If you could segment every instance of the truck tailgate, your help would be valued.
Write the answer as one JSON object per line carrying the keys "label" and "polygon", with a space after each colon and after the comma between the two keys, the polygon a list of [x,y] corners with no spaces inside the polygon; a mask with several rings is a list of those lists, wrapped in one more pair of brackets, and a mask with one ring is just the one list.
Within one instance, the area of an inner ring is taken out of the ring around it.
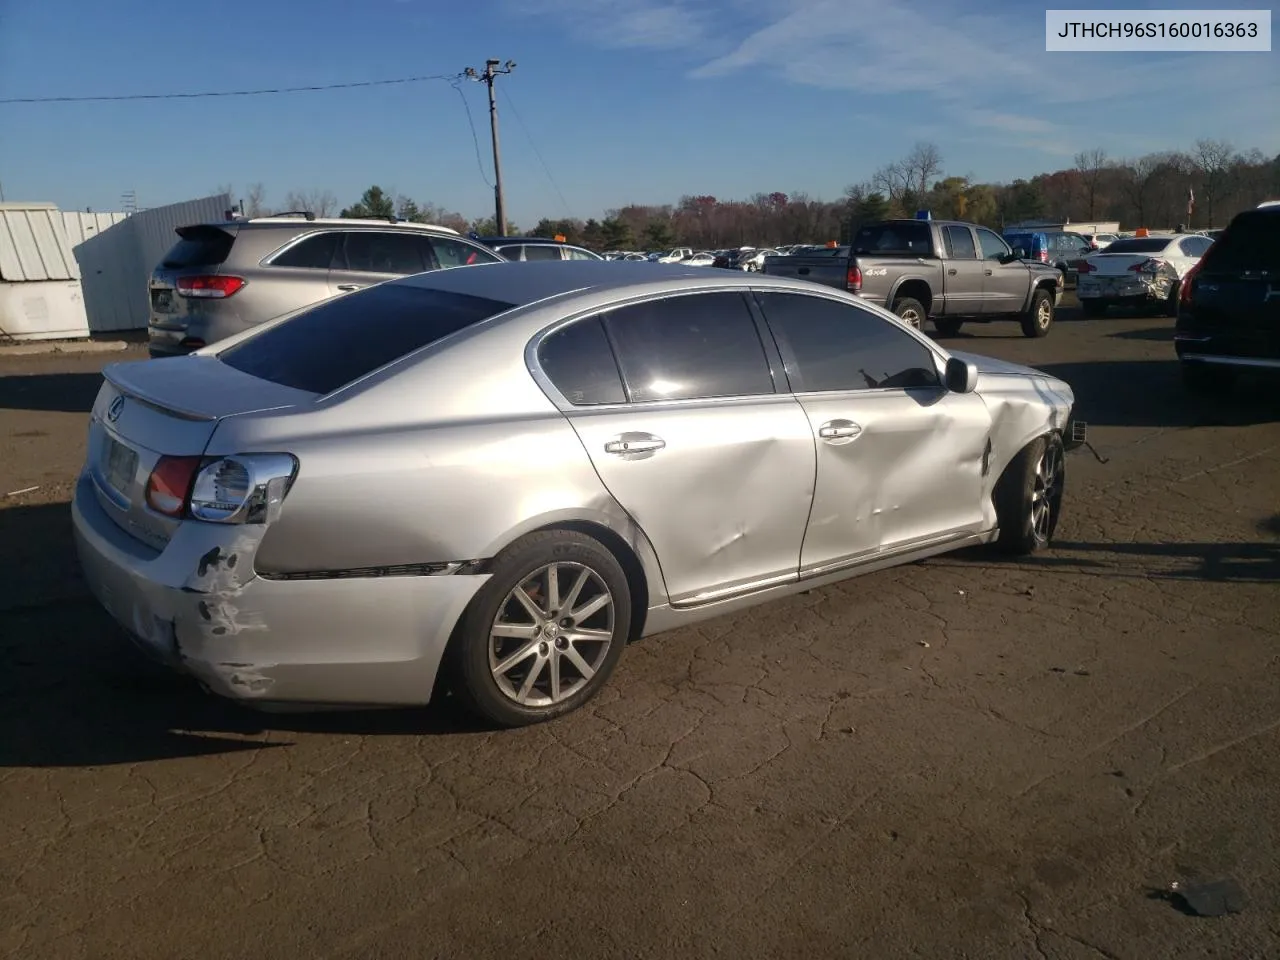
{"label": "truck tailgate", "polygon": [[790,279],[805,280],[844,290],[848,289],[847,276],[850,263],[847,256],[805,255],[801,256],[772,256],[764,258],[762,273],[767,275]]}

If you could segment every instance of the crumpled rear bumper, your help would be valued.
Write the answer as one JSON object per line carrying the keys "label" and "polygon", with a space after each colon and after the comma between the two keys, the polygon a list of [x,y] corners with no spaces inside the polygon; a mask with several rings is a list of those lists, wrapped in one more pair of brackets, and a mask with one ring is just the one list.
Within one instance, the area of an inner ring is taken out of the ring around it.
{"label": "crumpled rear bumper", "polygon": [[267,580],[255,574],[252,563],[263,528],[189,522],[182,525],[164,550],[158,553],[120,530],[99,506],[90,477],[81,475],[72,504],[74,537],[82,571],[94,596],[150,657],[195,677],[214,693],[246,702],[358,706],[408,706],[428,703],[445,648],[456,622],[488,575],[395,576],[323,580]]}

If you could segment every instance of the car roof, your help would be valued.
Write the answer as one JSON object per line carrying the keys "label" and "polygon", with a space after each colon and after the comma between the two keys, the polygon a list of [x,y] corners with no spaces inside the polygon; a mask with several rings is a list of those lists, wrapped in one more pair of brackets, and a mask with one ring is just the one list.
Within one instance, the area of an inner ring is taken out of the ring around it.
{"label": "car roof", "polygon": [[249,227],[257,229],[273,227],[372,227],[419,230],[460,236],[459,231],[440,225],[422,223],[390,218],[328,218],[298,216],[280,216],[205,222],[205,226],[222,227],[236,226],[240,228]]}
{"label": "car roof", "polygon": [[720,272],[677,264],[659,264],[622,261],[582,260],[517,262],[476,265],[439,270],[388,281],[392,284],[445,291],[522,306],[565,294],[607,290],[623,291],[629,288],[668,284],[677,290],[685,280],[689,287],[707,288],[744,289],[754,286],[775,286],[793,289],[810,284],[759,274]]}

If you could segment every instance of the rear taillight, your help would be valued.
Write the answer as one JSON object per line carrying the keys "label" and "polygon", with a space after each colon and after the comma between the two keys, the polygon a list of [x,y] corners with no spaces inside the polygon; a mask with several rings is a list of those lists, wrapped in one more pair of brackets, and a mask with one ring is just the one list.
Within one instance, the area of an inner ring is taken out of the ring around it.
{"label": "rear taillight", "polygon": [[1047,263],[1049,262],[1049,256],[1046,248],[1045,250],[1040,250],[1038,258],[1040,262]]}
{"label": "rear taillight", "polygon": [[296,474],[299,462],[289,454],[250,454],[207,460],[195,478],[189,498],[189,512],[194,519],[212,522],[262,524],[274,521]]}
{"label": "rear taillight", "polygon": [[1087,261],[1081,261],[1077,267],[1077,272],[1080,274],[1087,274],[1092,272],[1096,269],[1092,264]]}
{"label": "rear taillight", "polygon": [[232,296],[245,286],[246,280],[235,276],[205,275],[178,277],[176,288],[179,295],[188,298],[207,298],[218,299]]}
{"label": "rear taillight", "polygon": [[202,521],[238,524],[256,524],[273,522],[298,470],[298,461],[289,454],[251,454],[212,458],[192,457],[160,457],[147,482],[146,503],[155,512],[174,518],[188,517]]}
{"label": "rear taillight", "polygon": [[180,517],[184,512],[196,473],[202,462],[201,457],[172,457],[162,456],[155,465],[148,479],[146,490],[146,503],[153,510],[168,517]]}
{"label": "rear taillight", "polygon": [[1187,272],[1182,279],[1179,292],[1179,300],[1181,305],[1190,305],[1192,301],[1192,288],[1194,279],[1202,267],[1203,260],[1198,260]]}
{"label": "rear taillight", "polygon": [[860,268],[856,265],[849,265],[846,276],[846,287],[848,291],[856,293],[860,291],[863,282]]}

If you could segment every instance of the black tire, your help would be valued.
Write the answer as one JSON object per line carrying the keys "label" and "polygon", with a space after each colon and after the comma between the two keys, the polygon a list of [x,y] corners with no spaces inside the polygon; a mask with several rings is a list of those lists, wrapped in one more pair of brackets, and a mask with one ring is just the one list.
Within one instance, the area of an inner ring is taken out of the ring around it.
{"label": "black tire", "polygon": [[1028,310],[1021,321],[1021,326],[1024,336],[1031,338],[1039,338],[1046,336],[1052,324],[1054,317],[1054,298],[1049,292],[1043,289],[1037,289],[1033,294]]}
{"label": "black tire", "polygon": [[1234,387],[1237,372],[1229,368],[1211,364],[1192,361],[1183,361],[1181,366],[1184,385],[1188,391],[1194,395],[1204,397],[1229,397]]}
{"label": "black tire", "polygon": [[922,303],[914,298],[902,297],[894,301],[892,311],[902,320],[918,330],[922,330],[928,315]]}
{"label": "black tire", "polygon": [[1106,313],[1107,309],[1105,302],[1098,300],[1080,300],[1080,307],[1082,314],[1087,317],[1101,317]]}
{"label": "black tire", "polygon": [[1065,449],[1060,436],[1055,433],[1038,438],[1022,449],[1007,466],[996,486],[993,497],[1000,534],[995,546],[1002,552],[1011,555],[1028,555],[1044,549],[1051,544],[1059,520],[1065,486]]}
{"label": "black tire", "polygon": [[935,318],[932,322],[935,330],[940,336],[951,337],[956,336],[960,331],[963,325],[964,321],[960,319],[952,318]]}
{"label": "black tire", "polygon": [[[490,577],[468,607],[451,642],[451,664],[456,694],[474,713],[501,727],[517,727],[543,722],[575,710],[593,697],[612,675],[627,642],[631,623],[631,595],[626,575],[615,556],[595,539],[575,531],[552,530],[526,536],[501,552],[493,561]],[[545,571],[555,565],[560,601],[568,600],[584,570],[589,572],[578,596],[588,598],[579,610],[606,591],[612,604],[585,616],[576,626],[580,630],[593,629],[602,637],[588,640],[568,628],[569,618],[548,616],[547,600],[551,591]],[[522,648],[530,651],[512,663],[500,682],[491,659],[509,658]],[[529,629],[529,636],[493,637],[500,615],[510,630]],[[540,609],[543,618],[537,621],[515,595],[518,586]],[[530,670],[537,670],[525,703],[517,700]],[[550,696],[553,675],[559,682],[560,699]],[[592,670],[589,677],[575,664],[574,655]],[[503,649],[493,649],[495,638]]]}
{"label": "black tire", "polygon": [[1172,284],[1169,292],[1163,304],[1163,312],[1165,316],[1176,318],[1178,314],[1180,287],[1180,281],[1175,280]]}

